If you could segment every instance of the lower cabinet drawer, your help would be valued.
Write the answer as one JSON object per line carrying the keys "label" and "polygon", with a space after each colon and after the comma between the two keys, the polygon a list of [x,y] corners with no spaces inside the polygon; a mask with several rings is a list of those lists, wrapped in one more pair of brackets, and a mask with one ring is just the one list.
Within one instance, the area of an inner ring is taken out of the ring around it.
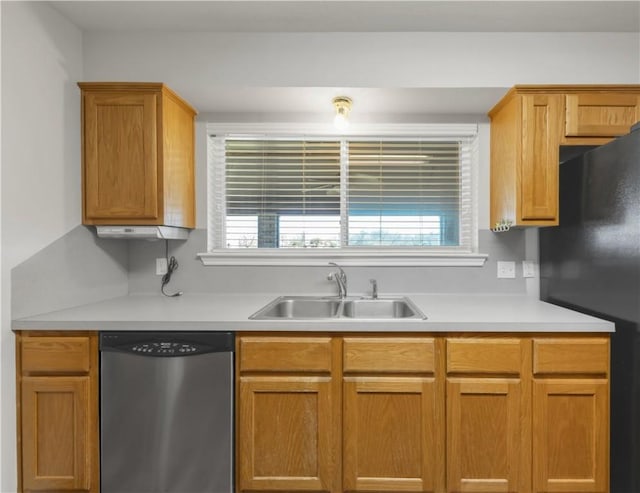
{"label": "lower cabinet drawer", "polygon": [[343,372],[348,373],[365,372],[369,373],[392,372],[435,373],[435,339],[427,337],[388,338],[364,337],[345,337],[343,343]]}
{"label": "lower cabinet drawer", "polygon": [[516,375],[520,373],[521,361],[521,340],[514,338],[448,338],[446,344],[447,374],[470,373],[479,374],[501,374]]}
{"label": "lower cabinet drawer", "polygon": [[23,373],[38,373],[42,374],[53,373],[88,373],[90,369],[90,338],[86,336],[72,336],[68,337],[46,336],[42,337],[23,337],[21,344],[21,369]]}
{"label": "lower cabinet drawer", "polygon": [[240,338],[239,349],[240,372],[254,371],[279,372],[330,372],[332,368],[332,350],[331,337],[255,337],[249,336]]}
{"label": "lower cabinet drawer", "polygon": [[609,338],[542,338],[533,340],[533,375],[556,374],[608,375],[609,367]]}

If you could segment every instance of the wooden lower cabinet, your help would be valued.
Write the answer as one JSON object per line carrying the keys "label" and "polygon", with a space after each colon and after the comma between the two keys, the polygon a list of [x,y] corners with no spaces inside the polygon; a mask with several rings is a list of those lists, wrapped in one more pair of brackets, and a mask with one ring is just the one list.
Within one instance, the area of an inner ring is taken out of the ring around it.
{"label": "wooden lower cabinet", "polygon": [[236,338],[237,390],[238,396],[236,434],[237,468],[237,492],[271,491],[332,493],[339,491],[339,459],[335,452],[339,447],[338,421],[340,410],[339,380],[335,376],[339,367],[338,339],[311,334],[301,336],[242,336]]}
{"label": "wooden lower cabinet", "polygon": [[609,335],[582,334],[567,336],[524,334],[329,334],[325,338],[301,334],[267,334],[238,336],[238,492],[297,492],[308,491],[338,493],[365,492],[470,493],[609,493]]}
{"label": "wooden lower cabinet", "polygon": [[334,465],[333,446],[335,432],[333,422],[331,381],[329,377],[291,376],[269,377],[242,377],[240,384],[239,442],[240,456],[239,472],[239,491],[288,491],[333,492]]}
{"label": "wooden lower cabinet", "polygon": [[[288,492],[349,493],[353,492],[478,493],[609,493],[609,335],[576,334],[571,336],[500,334],[388,334],[246,333],[236,338],[236,491],[241,492]],[[19,492],[99,492],[98,334],[94,332],[46,332],[24,331],[16,333]]]}
{"label": "wooden lower cabinet", "polygon": [[408,377],[356,377],[345,379],[343,395],[344,402],[343,423],[343,491],[348,492],[377,492],[381,491],[400,492],[430,492],[441,491],[444,460],[437,418],[440,399],[437,393],[437,386],[434,378]]}
{"label": "wooden lower cabinet", "polygon": [[535,492],[600,492],[605,493],[609,490],[608,467],[609,452],[608,443],[608,393],[607,382],[599,380],[575,379],[567,380],[538,382],[534,384],[533,438],[533,468]]}
{"label": "wooden lower cabinet", "polygon": [[533,340],[533,432],[532,445],[533,489],[534,493],[572,492],[607,493],[609,489],[609,340],[605,337],[590,337],[586,338],[537,338]]}
{"label": "wooden lower cabinet", "polygon": [[527,445],[530,441],[529,410],[530,406],[528,368],[530,364],[527,341],[520,338],[506,337],[453,337],[447,338],[447,379],[446,390],[447,412],[447,492],[469,492],[496,493],[504,492],[527,491],[530,480],[528,469],[530,455]]}
{"label": "wooden lower cabinet", "polygon": [[416,335],[412,337],[349,336],[343,338],[342,434],[343,438],[342,461],[343,473],[342,492],[406,492],[427,493],[442,491],[444,484],[444,456],[442,452],[445,430],[439,425],[444,417],[443,395],[444,391],[442,370],[437,364],[441,350],[435,338]]}
{"label": "wooden lower cabinet", "polygon": [[42,334],[29,332],[17,335],[18,420],[19,474],[19,492],[47,491],[66,492],[99,492],[98,356],[97,333]]}
{"label": "wooden lower cabinet", "polygon": [[521,434],[523,412],[521,391],[519,381],[514,379],[480,378],[464,378],[447,381],[447,485],[450,492],[472,492],[495,493],[522,491],[521,475],[526,471],[521,462],[523,444]]}

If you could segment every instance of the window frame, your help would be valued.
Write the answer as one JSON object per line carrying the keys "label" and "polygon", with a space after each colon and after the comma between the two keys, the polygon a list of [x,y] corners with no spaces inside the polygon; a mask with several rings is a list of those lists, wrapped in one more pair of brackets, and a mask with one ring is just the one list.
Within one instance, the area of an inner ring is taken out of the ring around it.
{"label": "window frame", "polygon": [[[324,266],[331,260],[346,266],[483,266],[488,256],[478,252],[478,240],[477,219],[478,147],[479,133],[477,124],[364,124],[341,134],[327,124],[276,124],[208,123],[206,128],[207,150],[207,252],[197,254],[204,265],[211,266],[233,265],[252,266],[280,265],[285,266]],[[302,138],[306,137],[349,138],[403,138],[438,137],[446,138],[457,137],[473,137],[469,178],[471,203],[468,212],[471,231],[470,245],[443,248],[427,247],[398,248],[392,247],[350,247],[331,249],[317,248],[262,249],[254,248],[241,249],[213,248],[215,235],[222,234],[221,225],[215,225],[212,216],[220,213],[220,203],[214,199],[215,182],[223,178],[224,170],[215,165],[217,152],[214,138],[218,135],[280,137]]]}

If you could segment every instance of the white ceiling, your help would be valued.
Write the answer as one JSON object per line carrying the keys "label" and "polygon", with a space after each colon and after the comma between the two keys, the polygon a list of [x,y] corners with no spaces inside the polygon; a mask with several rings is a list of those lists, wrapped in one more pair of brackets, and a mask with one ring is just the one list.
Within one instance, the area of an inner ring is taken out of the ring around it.
{"label": "white ceiling", "polygon": [[[215,32],[427,32],[640,32],[640,1],[558,1],[410,0],[294,0],[284,1],[262,0],[136,1],[50,1],[51,5],[84,31],[192,31]],[[483,115],[506,93],[506,88],[342,88],[320,87],[265,87],[261,88],[218,87],[199,94],[189,94],[190,102],[202,112],[215,112],[220,118],[257,121],[261,114],[281,115],[284,120],[294,112],[303,120],[305,114],[331,112],[330,100],[337,95],[347,95],[354,99],[353,118],[375,119],[375,115],[400,115],[407,120],[420,115]]]}
{"label": "white ceiling", "polygon": [[425,0],[321,0],[274,1],[270,0],[204,0],[200,1],[52,1],[53,6],[84,30],[161,30],[227,32],[425,32],[429,31],[476,32],[640,32],[640,1],[548,0],[543,1]]}

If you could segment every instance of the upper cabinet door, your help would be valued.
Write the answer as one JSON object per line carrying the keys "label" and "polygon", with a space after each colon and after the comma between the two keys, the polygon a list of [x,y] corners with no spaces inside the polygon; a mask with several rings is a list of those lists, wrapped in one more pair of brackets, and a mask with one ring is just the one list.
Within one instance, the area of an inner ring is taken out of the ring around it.
{"label": "upper cabinet door", "polygon": [[613,94],[591,93],[566,94],[565,136],[568,142],[575,137],[615,137],[628,133],[632,125],[640,120],[640,97],[636,94]]}
{"label": "upper cabinet door", "polygon": [[84,150],[85,219],[92,220],[122,218],[146,220],[150,223],[158,222],[161,207],[158,201],[158,190],[157,95],[153,93],[85,93],[84,98]]}
{"label": "upper cabinet door", "polygon": [[562,107],[563,101],[561,95],[541,95],[537,94],[522,96],[522,149],[520,177],[521,203],[521,217],[523,221],[547,221],[547,225],[557,224],[558,218],[558,175],[559,157],[558,152],[561,126],[562,122]]}

